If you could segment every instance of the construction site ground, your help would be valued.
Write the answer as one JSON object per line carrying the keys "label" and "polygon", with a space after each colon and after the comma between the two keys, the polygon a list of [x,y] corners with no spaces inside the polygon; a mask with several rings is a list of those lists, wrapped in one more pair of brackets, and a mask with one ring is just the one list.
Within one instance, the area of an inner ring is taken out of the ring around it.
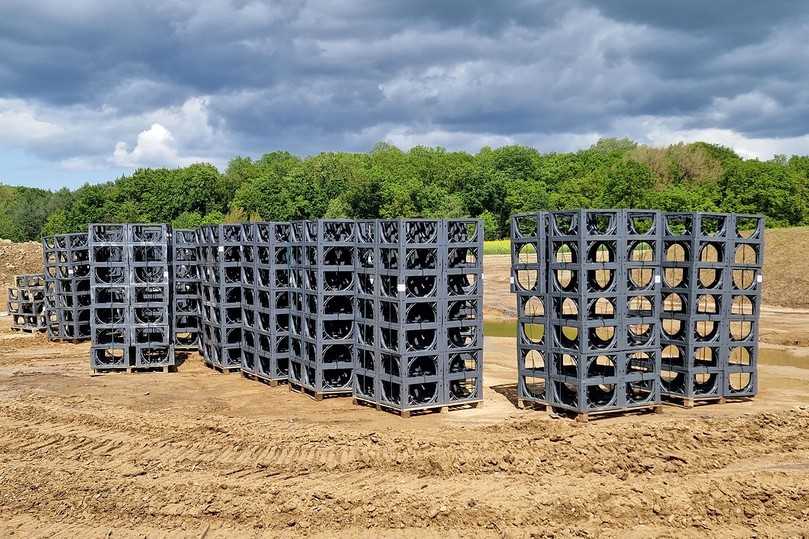
{"label": "construction site ground", "polygon": [[[516,407],[515,338],[486,337],[484,407],[404,418],[353,404],[350,398],[331,398],[318,402],[290,391],[286,385],[270,387],[235,374],[221,374],[205,367],[194,353],[173,373],[89,375],[88,344],[49,343],[44,335],[12,333],[6,316],[0,320],[0,537],[252,537],[256,536],[371,537],[694,537],[805,536],[809,531],[809,311],[767,308],[762,317],[762,357],[759,395],[755,400],[685,409],[666,405],[662,413],[615,416],[579,423]],[[509,324],[510,296],[501,258],[486,258],[487,315]]]}

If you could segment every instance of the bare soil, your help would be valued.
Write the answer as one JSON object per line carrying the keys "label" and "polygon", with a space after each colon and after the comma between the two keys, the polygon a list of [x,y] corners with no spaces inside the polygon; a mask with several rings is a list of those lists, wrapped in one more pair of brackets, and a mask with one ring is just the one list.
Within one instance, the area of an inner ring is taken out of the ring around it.
{"label": "bare soil", "polygon": [[345,536],[350,537],[450,537],[603,536],[607,537],[806,536],[809,509],[809,355],[804,348],[769,348],[760,372],[761,395],[752,401],[685,409],[666,407],[663,413],[605,418],[582,424],[515,407],[514,339],[486,338],[485,407],[404,419],[338,398],[317,402],[281,386],[272,388],[234,374],[224,375],[205,368],[195,353],[173,373],[90,376],[87,345],[48,343],[42,335],[12,334],[4,317],[0,331],[0,536],[163,537]]}
{"label": "bare soil", "polygon": [[[14,282],[16,275],[38,273],[42,273],[43,269],[42,250],[41,244],[36,242],[13,243],[8,240],[0,240],[0,287],[6,288],[14,286]],[[5,310],[5,301],[3,301],[2,310]],[[5,296],[5,289],[3,293]]]}

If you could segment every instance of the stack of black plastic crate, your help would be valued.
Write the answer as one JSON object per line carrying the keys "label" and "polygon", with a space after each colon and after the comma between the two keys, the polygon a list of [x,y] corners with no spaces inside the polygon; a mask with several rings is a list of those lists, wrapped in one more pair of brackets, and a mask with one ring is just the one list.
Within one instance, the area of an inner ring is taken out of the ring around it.
{"label": "stack of black plastic crate", "polygon": [[[643,408],[656,409],[660,401],[658,382],[660,367],[659,334],[661,225],[659,213],[652,211],[618,210],[577,210],[515,217],[512,228],[513,289],[517,291],[519,324],[518,347],[519,374],[518,399],[522,402],[538,402],[559,410],[575,413],[581,421],[593,414]],[[528,255],[533,248],[536,254],[525,266],[520,266],[520,257]]]}
{"label": "stack of black plastic crate", "polygon": [[430,410],[446,411],[449,407],[464,404],[476,405],[482,401],[482,302],[483,283],[482,262],[482,224],[476,220],[458,220],[401,219],[358,222],[357,256],[355,262],[357,297],[354,361],[354,399],[408,416],[413,411]]}
{"label": "stack of black plastic crate", "polygon": [[182,229],[173,229],[171,233],[171,255],[173,300],[172,317],[172,332],[175,349],[187,351],[199,349],[201,307],[200,302],[200,278],[196,232],[192,230]]}
{"label": "stack of black plastic crate", "polygon": [[222,372],[237,371],[241,369],[242,323],[242,253],[243,233],[242,226],[237,224],[203,226],[197,232],[199,252],[199,266],[201,278],[201,352],[206,365]]}
{"label": "stack of black plastic crate", "polygon": [[760,216],[710,213],[668,213],[663,215],[665,223],[663,267],[662,358],[661,382],[665,398],[690,407],[699,402],[724,400],[729,397],[747,397],[755,395],[757,390],[758,320],[761,303],[764,219]]}
{"label": "stack of black plastic crate", "polygon": [[46,331],[45,302],[45,278],[43,274],[27,274],[15,276],[15,287],[8,288],[8,298],[7,309],[9,314],[12,318],[11,329],[16,331],[35,332]]}
{"label": "stack of black plastic crate", "polygon": [[290,348],[289,344],[290,306],[289,286],[290,282],[290,240],[291,228],[289,223],[269,222],[260,222],[244,226],[251,228],[244,236],[242,275],[243,339],[242,372],[249,376],[272,385],[288,379]]}
{"label": "stack of black plastic crate", "polygon": [[356,244],[356,222],[349,220],[319,220],[292,222],[291,249],[292,253],[291,266],[293,277],[290,287],[291,349],[289,360],[289,377],[290,389],[304,392],[319,400],[328,395],[346,395],[351,393],[352,386],[355,292],[354,261]]}
{"label": "stack of black plastic crate", "polygon": [[512,292],[516,294],[518,327],[517,332],[518,382],[517,392],[518,406],[523,407],[525,402],[547,403],[549,385],[548,342],[546,330],[549,326],[548,293],[547,229],[548,217],[546,212],[535,213],[515,215],[511,217],[511,266],[510,287]]}
{"label": "stack of black plastic crate", "polygon": [[92,224],[89,229],[88,237],[90,268],[91,306],[91,369],[97,373],[120,370],[133,371],[157,369],[167,371],[175,365],[175,359],[170,316],[172,301],[169,244],[169,226],[162,224]]}
{"label": "stack of black plastic crate", "polygon": [[88,233],[63,234],[42,238],[43,263],[45,282],[45,316],[47,323],[47,332],[49,340],[60,341],[79,342],[90,338],[90,321],[91,301],[88,238]]}
{"label": "stack of black plastic crate", "polygon": [[173,308],[172,287],[172,267],[170,261],[170,227],[165,224],[129,224],[128,229],[128,245],[130,268],[130,307],[132,327],[132,342],[135,368],[162,368],[167,369],[175,365],[174,342],[171,317]]}

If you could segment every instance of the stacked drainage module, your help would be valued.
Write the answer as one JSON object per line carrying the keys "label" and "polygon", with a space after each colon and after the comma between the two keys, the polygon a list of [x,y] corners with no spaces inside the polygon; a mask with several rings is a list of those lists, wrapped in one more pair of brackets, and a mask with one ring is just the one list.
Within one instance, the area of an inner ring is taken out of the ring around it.
{"label": "stacked drainage module", "polygon": [[46,331],[45,302],[45,278],[43,274],[28,274],[15,276],[15,287],[8,288],[8,298],[7,309],[12,318],[11,329],[16,331],[37,332]]}
{"label": "stacked drainage module", "polygon": [[242,293],[241,299],[243,320],[241,367],[243,375],[274,385],[281,381],[287,380],[289,368],[290,286],[290,247],[291,227],[290,223],[268,222],[244,224],[242,230],[242,261],[241,265]]}
{"label": "stacked drainage module", "polygon": [[201,327],[200,350],[206,365],[222,372],[237,371],[241,369],[242,359],[242,272],[243,230],[242,225],[234,224],[204,226],[197,230],[197,240],[199,252],[198,260],[201,282]]}
{"label": "stacked drainage module", "polygon": [[173,279],[172,284],[173,291],[172,321],[172,333],[175,349],[189,351],[198,349],[200,338],[201,296],[200,286],[199,255],[195,230],[173,229],[171,237],[171,262]]}
{"label": "stacked drainage module", "polygon": [[353,345],[354,335],[355,285],[354,265],[357,225],[354,220],[311,220],[291,222],[290,297],[290,338],[289,379],[290,389],[304,392],[319,400],[328,395],[346,395],[352,392]]}
{"label": "stacked drainage module", "polygon": [[170,251],[170,229],[165,224],[92,224],[89,230],[89,244],[91,303],[91,368],[94,372],[125,371],[160,369],[166,371],[175,365],[175,358],[170,313],[172,309]]}
{"label": "stacked drainage module", "polygon": [[60,341],[79,342],[90,338],[90,324],[91,302],[89,253],[87,233],[54,235],[42,239],[45,288],[45,313],[48,339],[52,341]]}
{"label": "stacked drainage module", "polygon": [[663,268],[662,359],[661,381],[664,397],[690,407],[701,401],[723,401],[728,398],[751,397],[757,393],[758,323],[761,307],[764,219],[759,215],[686,213],[667,213],[663,215],[665,223]]}
{"label": "stacked drainage module", "polygon": [[357,295],[353,393],[355,401],[367,403],[408,416],[413,411],[437,409],[443,411],[455,405],[477,405],[482,402],[482,320],[483,282],[482,263],[483,241],[482,223],[477,220],[455,220],[394,219],[357,222],[357,254],[355,264]]}
{"label": "stacked drainage module", "polygon": [[514,216],[512,220],[512,290],[517,291],[518,322],[518,401],[541,403],[553,409],[575,413],[581,421],[590,415],[644,408],[656,409],[660,402],[658,380],[660,369],[659,329],[660,325],[660,262],[662,230],[659,212],[637,210],[577,210]]}

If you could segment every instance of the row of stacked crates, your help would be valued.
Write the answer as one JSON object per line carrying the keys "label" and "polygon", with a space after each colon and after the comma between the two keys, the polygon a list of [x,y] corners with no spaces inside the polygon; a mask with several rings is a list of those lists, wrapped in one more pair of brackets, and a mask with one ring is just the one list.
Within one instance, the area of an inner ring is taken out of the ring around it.
{"label": "row of stacked crates", "polygon": [[665,213],[664,224],[662,362],[661,383],[665,395],[692,407],[695,402],[754,396],[757,392],[758,324],[761,307],[763,251],[765,219],[759,215],[703,213]]}
{"label": "row of stacked crates", "polygon": [[653,407],[660,403],[658,380],[660,368],[659,342],[661,225],[658,212],[625,210],[578,210],[518,215],[512,218],[512,291],[517,292],[518,322],[518,396],[521,401],[541,402],[557,409],[580,414]]}
{"label": "row of stacked crates", "polygon": [[43,274],[24,274],[15,277],[15,287],[8,287],[7,304],[7,311],[12,318],[11,329],[16,331],[39,332],[46,330],[45,304],[45,278]]}
{"label": "row of stacked crates", "polygon": [[[688,329],[702,325],[713,315],[716,323],[710,338],[714,348],[711,365],[722,379],[730,376],[755,378],[755,337],[760,291],[748,289],[736,303],[750,301],[739,315],[730,312],[734,295],[732,273],[745,271],[746,282],[760,283],[761,245],[758,238],[763,235],[763,221],[757,216],[724,216],[728,228],[711,241],[723,244],[701,268],[717,273],[711,283],[723,291],[715,297],[710,316],[700,310],[708,300],[697,282],[700,266],[689,253],[700,253],[697,237],[690,237],[692,228],[672,227],[673,220],[682,221],[683,214],[665,214],[648,210],[580,210],[515,215],[512,219],[512,291],[516,293],[518,314],[518,399],[586,416],[592,414],[643,408],[655,409],[663,397],[693,397],[695,360],[706,348],[693,344],[697,334]],[[731,367],[727,336],[732,325],[745,327],[737,355],[743,356],[744,367]],[[737,218],[755,224],[751,237],[743,240],[729,235]],[[740,245],[754,249],[756,256],[735,265],[731,262]],[[673,289],[663,279],[679,272],[680,278]],[[689,214],[688,223],[699,223],[704,214]],[[754,384],[745,386],[748,395],[755,393]]]}
{"label": "row of stacked crates", "polygon": [[476,220],[398,219],[390,220],[358,221],[357,226],[358,241],[355,263],[357,296],[353,391],[355,399],[405,414],[424,409],[446,408],[462,404],[477,405],[482,402],[483,330],[482,322],[483,280],[482,262],[483,244],[482,222]]}
{"label": "row of stacked crates", "polygon": [[245,376],[272,383],[287,379],[291,388],[319,399],[332,395],[353,395],[359,400],[402,412],[482,402],[482,350],[483,238],[482,223],[477,220],[436,220],[414,219],[358,221],[334,219],[303,221],[204,226],[197,231],[199,273],[201,278],[201,352],[207,365],[225,371],[240,369]]}
{"label": "row of stacked crates", "polygon": [[170,226],[163,224],[91,224],[89,230],[89,243],[91,302],[91,369],[97,372],[161,368],[165,370],[175,365],[174,343],[171,331],[171,314],[172,308],[170,248]]}
{"label": "row of stacked crates", "polygon": [[90,265],[87,233],[58,234],[42,239],[43,254],[43,266],[45,282],[45,315],[48,339],[53,341],[79,342],[90,338],[91,293],[90,284]]}

